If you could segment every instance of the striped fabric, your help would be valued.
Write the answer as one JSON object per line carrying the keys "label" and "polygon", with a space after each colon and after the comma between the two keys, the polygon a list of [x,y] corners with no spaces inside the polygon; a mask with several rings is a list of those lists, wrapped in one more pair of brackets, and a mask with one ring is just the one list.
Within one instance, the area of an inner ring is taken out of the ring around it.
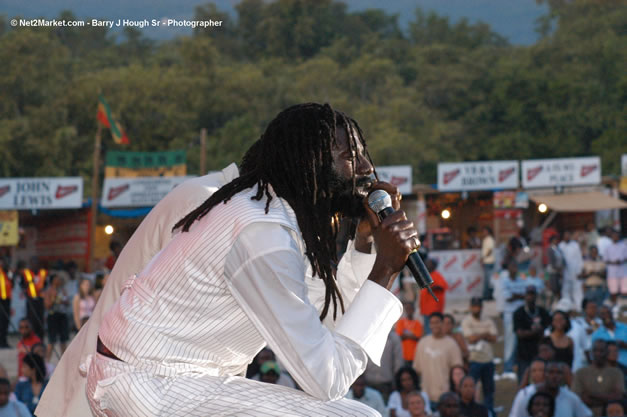
{"label": "striped fabric", "polygon": [[[355,296],[353,303],[337,324],[335,331],[330,331],[317,320],[318,311],[307,298],[303,244],[294,213],[282,199],[273,198],[268,215],[264,214],[265,199],[259,202],[249,198],[257,192],[253,189],[240,193],[224,205],[218,205],[187,233],[177,235],[147,266],[138,278],[129,280],[121,297],[104,318],[100,331],[101,340],[124,362],[115,361],[96,355],[89,370],[87,391],[92,411],[100,415],[254,415],[258,416],[287,415],[379,415],[358,403],[342,399],[355,378],[364,371],[368,354],[376,364],[379,360],[389,331],[402,312],[402,307],[396,298],[384,288],[367,281]],[[250,381],[234,375],[242,374],[255,355],[267,343],[306,393],[279,386]]]}

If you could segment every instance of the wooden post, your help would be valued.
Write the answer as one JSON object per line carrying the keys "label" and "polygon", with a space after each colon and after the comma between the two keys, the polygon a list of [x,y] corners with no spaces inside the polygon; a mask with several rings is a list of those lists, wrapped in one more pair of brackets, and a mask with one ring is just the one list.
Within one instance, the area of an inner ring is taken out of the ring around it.
{"label": "wooden post", "polygon": [[200,138],[200,171],[199,176],[203,176],[207,174],[206,169],[206,145],[207,131],[206,127],[201,129]]}
{"label": "wooden post", "polygon": [[95,268],[94,260],[96,225],[97,221],[99,193],[99,172],[101,148],[101,137],[102,127],[101,123],[97,122],[97,131],[95,139],[93,162],[92,187],[92,196],[90,226],[89,258],[89,260],[87,267],[90,272]]}

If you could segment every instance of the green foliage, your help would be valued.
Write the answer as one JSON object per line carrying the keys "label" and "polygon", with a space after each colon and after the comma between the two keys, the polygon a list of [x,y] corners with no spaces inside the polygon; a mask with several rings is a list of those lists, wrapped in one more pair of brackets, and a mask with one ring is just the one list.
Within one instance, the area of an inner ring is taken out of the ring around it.
{"label": "green foliage", "polygon": [[[103,93],[132,141],[129,150],[186,149],[190,174],[199,172],[199,129],[208,128],[207,169],[216,170],[239,158],[278,112],[289,105],[309,101],[327,102],[356,118],[364,129],[372,156],[378,165],[412,164],[415,182],[435,182],[437,162],[601,155],[604,175],[620,173],[620,154],[625,152],[627,79],[624,23],[627,19],[627,8],[621,1],[551,1],[549,14],[537,23],[544,37],[531,47],[513,47],[483,23],[451,22],[446,18],[418,10],[406,33],[399,28],[397,16],[378,10],[350,13],[344,4],[333,1],[279,0],[271,2],[244,0],[236,5],[236,20],[209,3],[196,9],[196,20],[224,20],[221,28],[195,29],[192,36],[160,43],[146,39],[140,30],[128,29],[116,35],[103,28],[10,28],[7,16],[0,16],[0,152],[2,177],[80,175],[90,179],[98,93]],[[103,149],[122,149],[103,131]],[[59,19],[73,19],[71,12],[63,12]]]}

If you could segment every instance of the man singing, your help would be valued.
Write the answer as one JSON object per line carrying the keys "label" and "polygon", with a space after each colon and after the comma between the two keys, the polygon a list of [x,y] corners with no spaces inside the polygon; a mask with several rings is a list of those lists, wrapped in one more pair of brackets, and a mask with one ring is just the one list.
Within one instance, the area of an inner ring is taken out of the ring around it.
{"label": "man singing", "polygon": [[[418,243],[416,229],[399,210],[379,223],[375,213],[363,207],[368,188],[384,188],[393,195],[394,207],[398,208],[398,193],[388,184],[379,183],[371,187],[372,166],[358,123],[327,105],[305,104],[283,110],[270,124],[257,143],[256,167],[222,187],[176,225],[182,230],[140,273],[125,284],[123,293],[104,318],[99,333],[98,352],[88,364],[87,397],[93,412],[98,416],[145,415],[283,415],[379,415],[359,402],[341,399],[366,366],[368,356],[378,364],[389,331],[403,311],[400,303],[387,289]],[[267,343],[305,392],[237,377]],[[335,275],[337,215],[362,218]]]}

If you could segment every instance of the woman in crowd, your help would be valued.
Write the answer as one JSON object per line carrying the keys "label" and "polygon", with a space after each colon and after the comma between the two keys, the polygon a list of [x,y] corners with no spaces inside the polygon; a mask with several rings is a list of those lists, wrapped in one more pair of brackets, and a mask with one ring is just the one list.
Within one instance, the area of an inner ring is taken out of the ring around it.
{"label": "woman in crowd", "polygon": [[530,417],[554,417],[555,407],[555,400],[552,395],[545,392],[537,392],[532,395],[528,403],[527,411]]}
{"label": "woman in crowd", "polygon": [[550,328],[551,332],[549,338],[552,346],[555,351],[554,361],[566,363],[570,369],[572,366],[574,355],[574,344],[572,339],[567,334],[571,327],[567,313],[559,310],[553,314],[552,321]]}
{"label": "woman in crowd", "polygon": [[92,285],[90,279],[85,278],[80,281],[78,293],[74,296],[73,303],[73,316],[76,329],[79,330],[82,326],[90,317],[95,307],[96,302],[93,293]]}
{"label": "woman in crowd", "polygon": [[469,417],[489,417],[488,409],[484,405],[478,404],[475,400],[476,387],[474,377],[467,375],[462,378],[459,385],[459,394],[461,402],[460,410],[462,416]]}
{"label": "woman in crowd", "polygon": [[44,303],[47,313],[48,337],[48,345],[45,359],[50,362],[55,343],[59,342],[61,351],[61,355],[65,351],[69,337],[69,326],[66,311],[69,306],[69,298],[65,290],[63,278],[59,275],[51,275],[50,285],[44,294]]}
{"label": "woman in crowd", "polygon": [[469,351],[467,344],[465,339],[461,333],[455,329],[455,321],[454,317],[450,314],[445,314],[443,321],[443,326],[445,334],[453,338],[461,350],[462,356],[466,369],[468,369]]}
{"label": "woman in crowd", "polygon": [[449,377],[450,387],[449,391],[460,395],[459,389],[459,385],[461,381],[467,374],[466,369],[461,365],[454,365],[450,370]]}
{"label": "woman in crowd", "polygon": [[419,391],[424,401],[426,410],[431,410],[430,403],[427,394],[423,391],[421,391],[419,378],[415,370],[410,367],[403,367],[395,374],[395,382],[397,390],[391,393],[388,402],[389,417],[411,417],[408,407],[408,396],[413,391]]}
{"label": "woman in crowd", "polygon": [[16,398],[27,406],[31,413],[33,414],[47,383],[46,376],[46,366],[43,358],[36,354],[30,353],[23,358],[23,373],[27,380],[17,382],[15,389]]}
{"label": "woman in crowd", "polygon": [[407,395],[408,401],[408,410],[411,417],[428,417],[430,413],[426,409],[425,401],[420,392],[416,391],[412,391]]}

